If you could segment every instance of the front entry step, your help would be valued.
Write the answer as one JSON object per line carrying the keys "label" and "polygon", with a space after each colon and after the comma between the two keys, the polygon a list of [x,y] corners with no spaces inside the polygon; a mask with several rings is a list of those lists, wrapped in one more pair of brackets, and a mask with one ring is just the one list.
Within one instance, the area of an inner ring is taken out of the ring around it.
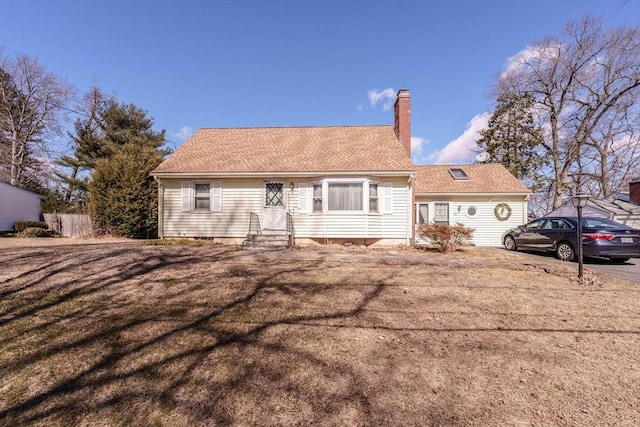
{"label": "front entry step", "polygon": [[289,237],[285,234],[253,234],[247,236],[246,240],[243,243],[243,249],[258,250],[283,250],[289,248]]}

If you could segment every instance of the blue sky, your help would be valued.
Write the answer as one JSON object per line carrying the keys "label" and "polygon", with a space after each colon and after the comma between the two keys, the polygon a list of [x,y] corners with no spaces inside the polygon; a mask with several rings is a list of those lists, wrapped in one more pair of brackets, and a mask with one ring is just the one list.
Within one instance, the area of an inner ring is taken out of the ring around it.
{"label": "blue sky", "polygon": [[134,103],[154,118],[157,130],[166,129],[171,148],[179,146],[191,133],[202,127],[234,127],[393,124],[388,95],[404,87],[412,93],[412,134],[415,144],[413,159],[418,164],[466,163],[473,159],[469,149],[491,110],[490,85],[515,54],[546,36],[560,36],[564,25],[591,12],[602,17],[607,26],[640,23],[640,2],[633,0],[387,0],[358,1],[354,0],[182,0],[0,0],[0,43],[5,57],[20,52],[35,58],[50,71],[70,81],[82,95],[94,82],[108,94],[114,93],[121,102]]}

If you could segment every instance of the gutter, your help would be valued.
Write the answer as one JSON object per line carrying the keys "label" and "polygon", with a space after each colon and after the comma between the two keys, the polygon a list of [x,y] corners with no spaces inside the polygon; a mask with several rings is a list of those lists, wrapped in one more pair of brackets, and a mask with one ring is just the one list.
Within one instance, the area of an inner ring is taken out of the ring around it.
{"label": "gutter", "polygon": [[176,178],[233,178],[260,177],[274,177],[274,176],[286,178],[287,177],[313,177],[331,175],[361,176],[365,175],[384,176],[403,176],[412,175],[416,172],[413,170],[401,170],[387,171],[366,170],[362,171],[326,171],[294,172],[273,171],[263,172],[152,172],[149,174],[157,180],[161,178],[165,179]]}

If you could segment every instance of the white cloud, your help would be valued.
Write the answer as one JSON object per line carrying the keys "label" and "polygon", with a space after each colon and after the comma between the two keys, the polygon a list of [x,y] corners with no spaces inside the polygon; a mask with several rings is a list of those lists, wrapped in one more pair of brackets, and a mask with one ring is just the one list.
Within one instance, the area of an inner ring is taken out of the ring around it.
{"label": "white cloud", "polygon": [[411,156],[414,163],[419,163],[419,160],[422,156],[423,151],[424,147],[430,143],[430,141],[425,139],[421,137],[415,137],[411,136]]}
{"label": "white cloud", "polygon": [[411,140],[411,149],[412,153],[419,153],[422,151],[423,145],[425,145],[429,143],[430,142],[421,137],[413,137],[412,135]]}
{"label": "white cloud", "polygon": [[464,132],[457,138],[449,143],[441,150],[435,152],[428,156],[427,160],[435,160],[435,164],[453,164],[467,161],[470,157],[474,156],[477,146],[476,142],[479,138],[479,131],[487,127],[488,121],[492,113],[486,112],[481,114],[474,116],[468,124]]}
{"label": "white cloud", "polygon": [[387,88],[379,92],[376,88],[368,91],[368,96],[371,106],[374,107],[380,102],[384,111],[389,111],[393,107],[396,97],[396,91],[392,88]]}
{"label": "white cloud", "polygon": [[182,126],[177,132],[173,132],[172,135],[173,137],[181,140],[185,140],[186,139],[193,134],[193,130],[191,127],[187,126]]}
{"label": "white cloud", "polygon": [[529,46],[508,58],[505,68],[501,76],[503,78],[527,66],[526,64],[532,63],[546,63],[556,59],[562,49],[562,44],[551,42],[547,44],[538,46]]}

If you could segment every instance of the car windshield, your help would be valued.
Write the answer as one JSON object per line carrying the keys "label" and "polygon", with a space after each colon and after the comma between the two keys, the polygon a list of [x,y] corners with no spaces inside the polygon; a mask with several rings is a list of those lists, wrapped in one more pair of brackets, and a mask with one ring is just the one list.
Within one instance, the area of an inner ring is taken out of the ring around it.
{"label": "car windshield", "polygon": [[625,225],[603,218],[583,218],[583,227],[601,229],[629,229],[629,227]]}

